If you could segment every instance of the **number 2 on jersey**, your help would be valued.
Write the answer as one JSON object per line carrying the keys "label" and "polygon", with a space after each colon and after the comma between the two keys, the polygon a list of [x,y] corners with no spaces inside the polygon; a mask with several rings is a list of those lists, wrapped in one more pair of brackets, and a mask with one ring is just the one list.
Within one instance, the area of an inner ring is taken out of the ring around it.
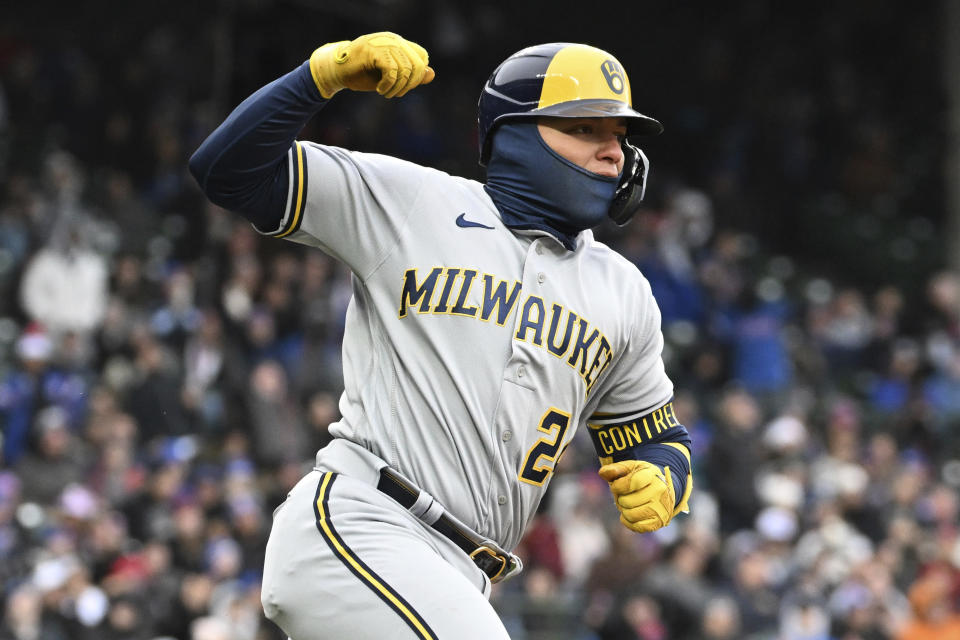
{"label": "number 2 on jersey", "polygon": [[519,477],[521,481],[541,487],[549,475],[553,470],[553,466],[540,466],[544,463],[555,461],[570,421],[570,414],[551,407],[543,416],[537,428],[547,436],[539,439],[528,452],[524,461]]}

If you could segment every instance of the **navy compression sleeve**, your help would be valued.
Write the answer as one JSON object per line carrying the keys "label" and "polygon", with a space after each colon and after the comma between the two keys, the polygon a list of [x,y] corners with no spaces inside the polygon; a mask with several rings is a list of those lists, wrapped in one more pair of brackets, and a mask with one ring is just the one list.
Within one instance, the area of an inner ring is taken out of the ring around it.
{"label": "navy compression sleeve", "polygon": [[260,229],[276,228],[284,214],[288,191],[288,165],[286,156],[296,136],[307,122],[325,103],[312,78],[307,61],[301,66],[262,88],[243,101],[200,146],[189,160],[189,168],[201,189],[214,204],[241,214]]}
{"label": "navy compression sleeve", "polygon": [[671,444],[679,445],[690,452],[692,443],[688,430],[675,418],[672,401],[648,414],[624,419],[594,416],[598,421],[588,423],[588,432],[601,461],[643,460],[661,467],[670,466],[672,479],[678,504],[684,496],[691,468],[688,457]]}

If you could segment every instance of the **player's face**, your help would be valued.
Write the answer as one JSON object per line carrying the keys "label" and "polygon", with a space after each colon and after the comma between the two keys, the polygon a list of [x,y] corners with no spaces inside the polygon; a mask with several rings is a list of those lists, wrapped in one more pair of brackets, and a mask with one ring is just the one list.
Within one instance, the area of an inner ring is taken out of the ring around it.
{"label": "player's face", "polygon": [[591,172],[608,177],[618,177],[624,162],[621,143],[626,133],[626,120],[622,118],[567,118],[545,117],[538,120],[538,129],[543,140],[557,153],[571,162]]}

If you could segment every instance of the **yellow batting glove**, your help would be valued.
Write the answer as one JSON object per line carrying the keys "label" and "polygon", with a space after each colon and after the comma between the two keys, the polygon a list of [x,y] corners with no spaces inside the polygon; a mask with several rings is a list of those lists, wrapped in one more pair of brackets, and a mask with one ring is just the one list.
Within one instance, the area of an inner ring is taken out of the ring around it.
{"label": "yellow batting glove", "polygon": [[676,506],[676,497],[669,466],[665,468],[665,472],[655,465],[645,461],[635,460],[627,460],[604,465],[599,470],[599,475],[610,484],[615,503],[621,514],[620,520],[625,526],[634,531],[642,533],[653,531],[665,526],[679,510]]}
{"label": "yellow batting glove", "polygon": [[328,99],[341,89],[345,88],[357,91],[375,91],[387,98],[402,96],[415,87],[432,82],[435,72],[428,64],[429,59],[426,49],[391,32],[379,32],[361,36],[355,40],[330,43],[322,46],[314,51],[309,62],[312,76],[322,96]]}

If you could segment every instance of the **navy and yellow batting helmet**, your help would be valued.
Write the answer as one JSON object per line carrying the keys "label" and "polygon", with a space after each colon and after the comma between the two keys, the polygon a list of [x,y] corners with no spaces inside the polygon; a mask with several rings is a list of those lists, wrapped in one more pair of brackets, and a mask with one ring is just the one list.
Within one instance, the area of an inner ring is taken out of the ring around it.
{"label": "navy and yellow batting helmet", "polygon": [[[620,64],[610,53],[587,45],[571,43],[551,43],[526,48],[507,58],[490,76],[481,93],[478,105],[478,132],[481,166],[486,166],[491,152],[491,140],[498,125],[509,120],[546,116],[575,118],[584,117],[621,117],[626,119],[628,136],[660,134],[664,129],[659,121],[633,110],[629,79]],[[625,224],[637,211],[644,196],[649,165],[642,151],[627,139],[622,144],[625,160],[619,184],[608,214],[619,225]]]}
{"label": "navy and yellow batting helmet", "polygon": [[478,127],[481,165],[485,166],[489,156],[492,135],[498,125],[506,120],[544,116],[563,117],[622,117],[627,119],[628,136],[661,133],[663,128],[660,122],[633,110],[629,80],[620,63],[609,53],[588,45],[569,43],[551,43],[526,48],[510,56],[491,74],[482,91],[478,105]]}

